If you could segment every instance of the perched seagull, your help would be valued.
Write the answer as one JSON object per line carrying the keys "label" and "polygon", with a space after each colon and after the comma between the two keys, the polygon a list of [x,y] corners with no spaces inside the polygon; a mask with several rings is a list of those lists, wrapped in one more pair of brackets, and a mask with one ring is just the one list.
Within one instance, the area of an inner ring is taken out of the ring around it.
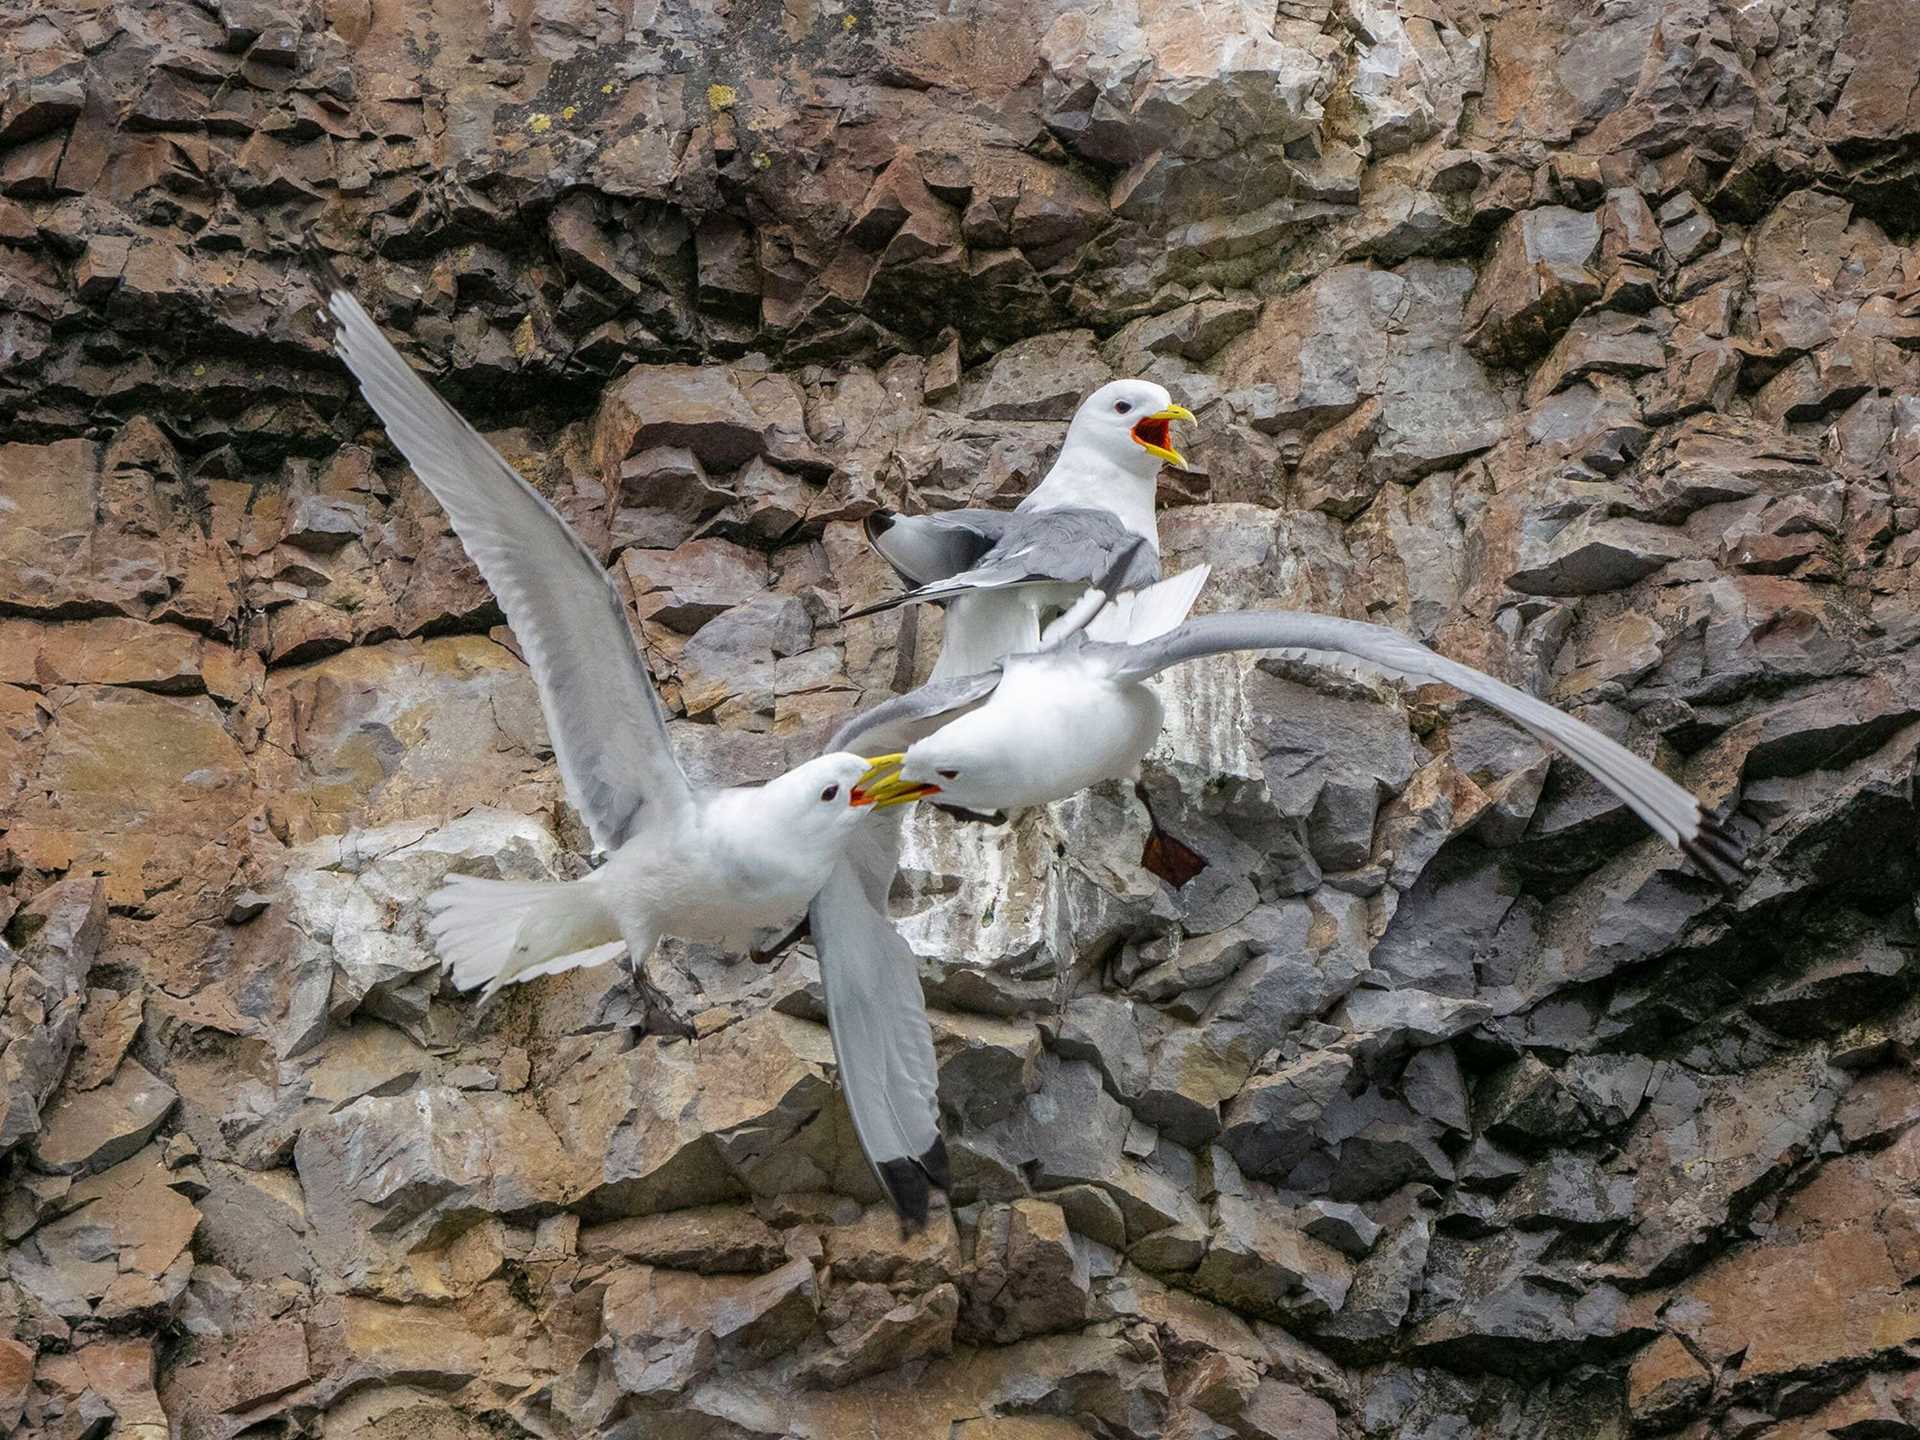
{"label": "perched seagull", "polygon": [[874,812],[870,783],[899,759],[830,751],[759,787],[695,788],[674,758],[660,703],[609,575],[552,506],[408,366],[324,259],[313,252],[337,351],[392,440],[436,499],[506,615],[535,679],[563,782],[607,863],[583,879],[565,883],[510,883],[456,876],[429,898],[431,935],[458,989],[482,988],[484,1000],[508,984],[612,960],[624,949],[649,1008],[649,1026],[689,1034],[645,976],[645,963],[662,935],[744,946],[755,929],[789,925],[801,916]]}
{"label": "perched seagull", "polygon": [[[1145,681],[1176,664],[1227,651],[1285,651],[1325,664],[1345,656],[1413,682],[1443,682],[1481,701],[1593,775],[1713,881],[1728,890],[1742,875],[1740,846],[1691,793],[1616,742],[1552,706],[1382,626],[1298,612],[1253,610],[1185,619],[1206,575],[1203,566],[1107,604],[1096,588],[1053,624],[1040,651],[1012,655],[982,674],[938,682],[862,711],[839,730],[829,744],[906,747],[899,771],[870,786],[878,809],[933,796],[986,815],[1063,799],[1088,785],[1132,772],[1161,732],[1163,708]],[[851,1114],[867,1151],[901,1157],[883,1181],[907,1222],[926,1216],[930,1187],[946,1188],[946,1155],[938,1133],[937,1082],[916,956],[887,917],[887,895],[899,863],[899,826],[884,819],[863,831],[809,910]]]}
{"label": "perched seagull", "polygon": [[1140,539],[1133,564],[1109,593],[1140,588],[1158,578],[1158,541],[1155,508],[1156,480],[1163,463],[1185,464],[1169,437],[1172,422],[1195,420],[1162,386],[1141,379],[1109,382],[1083,401],[1069,425],[1063,448],[1045,479],[1011,512],[969,509],[912,517],[881,510],[866,521],[867,538],[913,590],[843,616],[850,620],[910,603],[941,602],[947,605],[945,633],[933,680],[981,673],[1008,655],[1036,650],[1047,613],[1063,609],[1110,571],[1113,561]]}

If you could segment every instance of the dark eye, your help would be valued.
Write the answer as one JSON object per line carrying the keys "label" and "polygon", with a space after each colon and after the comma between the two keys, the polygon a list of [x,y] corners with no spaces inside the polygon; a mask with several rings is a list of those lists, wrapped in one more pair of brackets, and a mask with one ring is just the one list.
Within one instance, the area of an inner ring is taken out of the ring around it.
{"label": "dark eye", "polygon": [[1113,407],[1116,413],[1124,415],[1129,412],[1133,408],[1131,402],[1123,401],[1117,401]]}
{"label": "dark eye", "polygon": [[957,769],[940,769],[936,772],[941,778],[948,779],[957,779],[959,772]]}
{"label": "dark eye", "polygon": [[820,798],[823,802],[834,800],[839,792],[839,786],[835,784],[827,786],[821,793]]}

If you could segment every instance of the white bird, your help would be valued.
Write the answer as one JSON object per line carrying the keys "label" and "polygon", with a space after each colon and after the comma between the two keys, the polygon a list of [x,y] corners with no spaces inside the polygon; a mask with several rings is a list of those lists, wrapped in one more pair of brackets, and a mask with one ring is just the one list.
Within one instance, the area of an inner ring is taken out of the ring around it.
{"label": "white bird", "polygon": [[[900,861],[900,811],[865,827],[809,908],[808,927],[816,946],[843,1091],[864,1152],[890,1158],[875,1168],[907,1227],[925,1223],[932,1189],[949,1187],[949,1166],[938,1123],[937,1078],[917,958],[887,916],[888,894]],[[1049,628],[1048,641],[1077,630],[1096,611],[1102,611],[1103,632],[1122,639],[1149,639],[1183,620],[1207,574],[1202,567],[1109,606],[1104,591],[1089,591]],[[932,682],[908,696],[881,703],[849,721],[841,731],[892,739],[891,749],[903,746],[985,698],[977,676]],[[876,808],[887,809],[919,797],[895,776],[876,787]],[[1060,797],[1105,775],[1078,778],[1064,770],[1051,780]],[[1135,564],[1132,554],[1121,553],[1103,578],[1110,585]],[[1094,716],[1102,727],[1116,717]],[[1121,713],[1120,729],[1135,722]]]}
{"label": "white bird", "polygon": [[845,752],[826,753],[759,787],[695,788],[675,760],[657,696],[610,577],[554,508],[411,369],[316,250],[309,258],[321,277],[335,347],[398,449],[436,499],[506,615],[535,679],[563,782],[607,863],[581,880],[563,883],[511,883],[456,876],[429,898],[430,932],[457,988],[482,987],[484,1000],[508,984],[611,960],[625,949],[655,1026],[666,1006],[645,975],[645,963],[662,935],[744,946],[755,929],[789,925],[800,917],[873,813],[869,783],[888,763]]}
{"label": "white bird", "polygon": [[[1038,652],[1012,655],[982,674],[929,684],[855,715],[828,743],[906,745],[899,772],[872,785],[880,808],[924,798],[985,815],[1064,799],[1088,785],[1130,773],[1157,740],[1164,715],[1146,680],[1171,666],[1228,650],[1285,651],[1325,664],[1347,656],[1413,682],[1442,682],[1480,700],[1592,774],[1724,890],[1742,875],[1739,845],[1691,793],[1616,742],[1552,706],[1382,626],[1298,612],[1253,610],[1184,619],[1207,573],[1202,566],[1106,605],[1102,590],[1092,590],[1052,627]],[[853,1114],[863,1136],[892,1127],[938,1141],[937,1078],[918,1039],[928,1028],[914,953],[887,918],[886,898],[898,865],[899,826],[884,819],[864,832],[812,906],[808,918],[832,1009],[836,986],[858,985],[857,996],[837,1002],[859,1025],[834,1023],[849,1095],[863,1095]],[[910,1175],[912,1200],[924,1214],[931,1175]]]}
{"label": "white bird", "polygon": [[1609,737],[1539,699],[1379,625],[1299,612],[1260,610],[1214,614],[1160,626],[1168,606],[1189,607],[1198,589],[1190,571],[1129,597],[1134,613],[1109,606],[1082,628],[1067,619],[1039,652],[1010,656],[992,671],[962,680],[933,684],[864,712],[835,735],[834,744],[850,744],[865,734],[922,732],[906,750],[899,772],[872,787],[882,803],[937,796],[947,805],[984,814],[1062,799],[1089,784],[1130,773],[1156,741],[1164,715],[1159,700],[1143,682],[1176,664],[1229,651],[1287,652],[1324,663],[1342,655],[1413,683],[1444,683],[1482,702],[1592,774],[1654,831],[1725,889],[1742,873],[1739,847],[1692,793]]}
{"label": "white bird", "polygon": [[1170,424],[1195,418],[1156,383],[1132,379],[1110,382],[1081,402],[1070,424],[1060,454],[1044,480],[1011,512],[963,509],[912,518],[881,510],[865,522],[870,543],[914,589],[842,617],[850,620],[910,603],[941,602],[947,605],[942,649],[931,678],[938,680],[980,673],[1009,654],[1036,650],[1047,614],[1070,605],[1140,539],[1132,564],[1109,593],[1140,588],[1158,578],[1158,541],[1155,504],[1157,477],[1164,463],[1185,464],[1171,443]]}

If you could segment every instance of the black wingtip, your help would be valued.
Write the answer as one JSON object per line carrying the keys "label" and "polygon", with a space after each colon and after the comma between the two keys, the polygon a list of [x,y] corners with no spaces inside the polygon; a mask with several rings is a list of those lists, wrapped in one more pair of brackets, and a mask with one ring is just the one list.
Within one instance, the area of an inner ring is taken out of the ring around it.
{"label": "black wingtip", "polygon": [[951,1189],[952,1181],[950,1159],[942,1136],[936,1135],[933,1144],[920,1158],[918,1163],[933,1185],[944,1192]]}
{"label": "black wingtip", "polygon": [[951,1188],[951,1166],[943,1138],[936,1136],[932,1146],[918,1158],[897,1158],[881,1162],[877,1167],[881,1180],[900,1219],[902,1237],[911,1237],[925,1228],[928,1221],[932,1191],[936,1188],[944,1192]]}
{"label": "black wingtip", "polygon": [[1703,816],[1694,839],[1680,841],[1680,849],[1699,872],[1718,886],[1726,897],[1732,898],[1746,877],[1744,846],[1719,820]]}
{"label": "black wingtip", "polygon": [[870,605],[842,613],[839,618],[841,623],[860,618],[866,618],[898,607],[912,598],[911,592],[890,597]]}
{"label": "black wingtip", "polygon": [[314,228],[310,225],[302,231],[299,248],[301,263],[310,273],[323,298],[333,293],[347,290],[347,286],[332,258],[319,244]]}

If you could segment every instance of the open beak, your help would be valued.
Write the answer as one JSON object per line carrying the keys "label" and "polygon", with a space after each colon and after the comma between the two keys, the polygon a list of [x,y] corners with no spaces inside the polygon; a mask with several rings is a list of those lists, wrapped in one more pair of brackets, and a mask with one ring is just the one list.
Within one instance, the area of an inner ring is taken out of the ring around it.
{"label": "open beak", "polygon": [[1142,418],[1131,428],[1131,438],[1149,452],[1167,462],[1184,469],[1186,463],[1180,453],[1170,445],[1170,424],[1174,421],[1195,422],[1195,416],[1183,406],[1172,405],[1164,409]]}
{"label": "open beak", "polygon": [[911,784],[903,782],[898,774],[905,757],[904,752],[869,759],[868,770],[853,787],[848,800],[852,806],[872,805],[876,809],[911,802],[939,792],[939,787],[928,784]]}

